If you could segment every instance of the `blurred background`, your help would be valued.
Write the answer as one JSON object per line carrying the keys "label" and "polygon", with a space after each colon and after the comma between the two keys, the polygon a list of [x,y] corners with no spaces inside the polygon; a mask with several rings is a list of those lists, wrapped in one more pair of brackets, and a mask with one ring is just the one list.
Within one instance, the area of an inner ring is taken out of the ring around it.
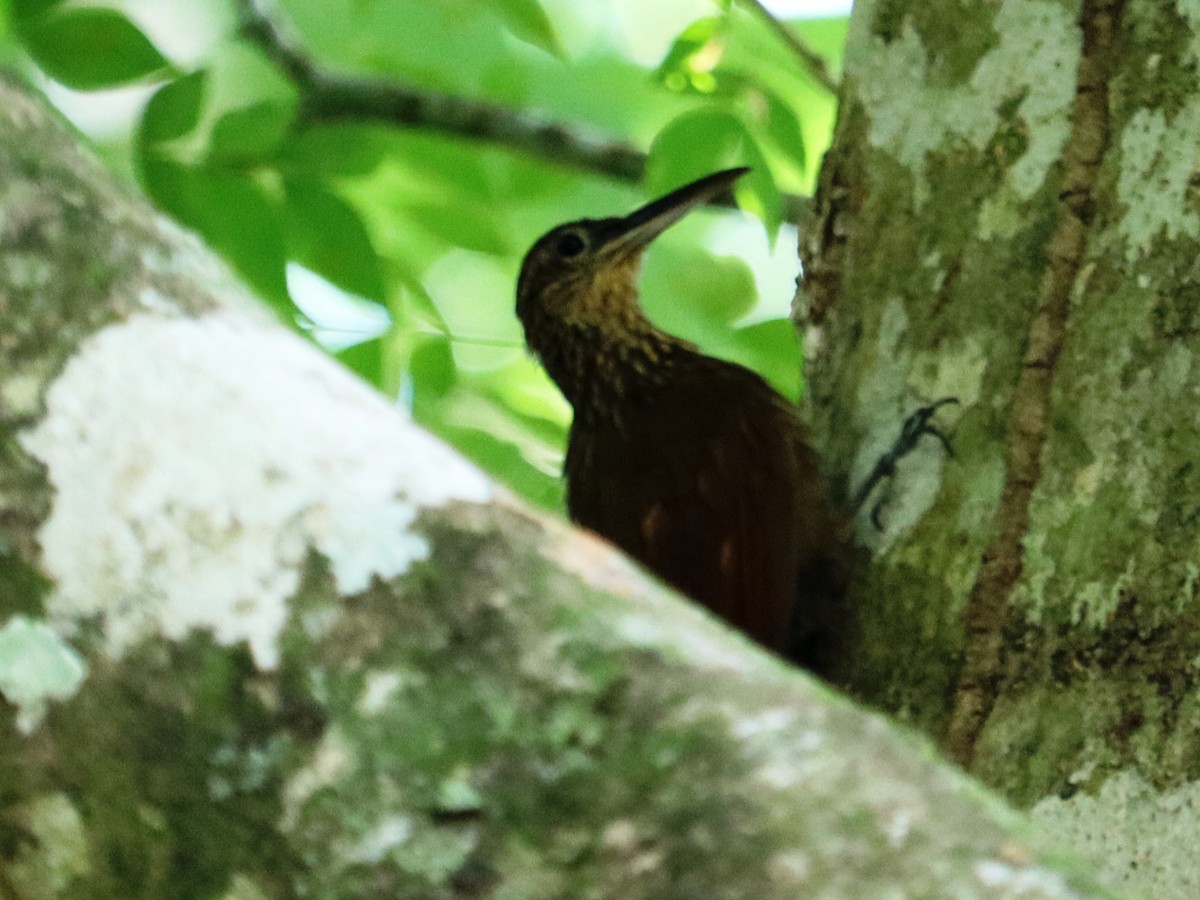
{"label": "blurred background", "polygon": [[[741,211],[705,211],[689,217],[655,243],[642,278],[644,306],[656,323],[716,354],[754,367],[790,397],[801,391],[799,351],[788,313],[798,270],[795,199],[810,194],[833,124],[849,0],[422,0],[106,0],[0,0],[0,59],[36,82],[114,169],[225,256],[285,323],[319,343],[500,480],[539,505],[562,509],[560,469],[570,409],[527,352],[513,310],[515,280],[524,252],[543,231],[570,219],[624,214],[650,197],[712,170],[742,163],[754,167],[737,192]],[[279,62],[286,57],[380,102],[367,110],[313,99],[310,86]],[[490,138],[466,137],[445,121],[477,122]],[[556,126],[519,145],[506,135],[528,134],[530,122]],[[399,96],[418,112],[402,123],[390,112]],[[583,161],[579,148],[599,151]]]}

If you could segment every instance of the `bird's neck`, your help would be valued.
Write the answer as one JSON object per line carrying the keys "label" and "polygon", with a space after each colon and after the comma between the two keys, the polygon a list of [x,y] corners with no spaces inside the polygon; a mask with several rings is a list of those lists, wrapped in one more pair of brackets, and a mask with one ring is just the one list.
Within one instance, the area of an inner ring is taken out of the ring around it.
{"label": "bird's neck", "polygon": [[683,359],[696,353],[694,346],[657,328],[637,310],[619,322],[607,322],[601,325],[559,322],[535,348],[547,371],[573,407],[577,422],[592,423],[606,420],[618,415],[623,404],[636,403],[664,381]]}

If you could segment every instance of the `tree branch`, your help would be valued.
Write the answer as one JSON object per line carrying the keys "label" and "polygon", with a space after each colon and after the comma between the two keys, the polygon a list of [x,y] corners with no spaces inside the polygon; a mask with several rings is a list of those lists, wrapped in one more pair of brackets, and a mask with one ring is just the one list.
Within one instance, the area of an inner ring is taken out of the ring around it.
{"label": "tree branch", "polygon": [[760,0],[743,0],[745,6],[767,24],[788,46],[800,61],[803,66],[817,83],[836,96],[840,88],[839,84],[830,73],[825,59],[800,39],[791,29],[772,14]]}
{"label": "tree branch", "polygon": [[[301,96],[301,114],[308,122],[330,122],[348,120],[370,120],[431,131],[512,149],[556,164],[596,174],[624,183],[639,184],[644,177],[648,155],[630,144],[575,124],[542,118],[498,104],[415,88],[390,81],[335,74],[322,69],[298,46],[288,38],[254,0],[235,0],[242,36],[257,46],[295,84]],[[785,218],[798,223],[808,215],[811,206],[808,198],[785,194]],[[731,198],[719,205],[735,206]]]}

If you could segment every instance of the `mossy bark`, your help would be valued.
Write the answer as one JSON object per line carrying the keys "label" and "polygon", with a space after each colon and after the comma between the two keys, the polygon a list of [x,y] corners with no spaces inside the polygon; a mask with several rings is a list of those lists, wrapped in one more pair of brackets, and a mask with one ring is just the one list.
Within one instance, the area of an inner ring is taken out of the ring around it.
{"label": "mossy bark", "polygon": [[[817,219],[805,240],[807,283],[801,306],[814,339],[808,374],[816,433],[838,481],[852,491],[913,409],[946,396],[959,399],[937,417],[953,435],[953,456],[928,438],[902,463],[890,487],[868,500],[857,533],[876,553],[859,587],[841,678],[859,697],[917,723],[972,773],[1084,845],[1103,846],[1108,874],[1159,897],[1194,897],[1191,859],[1180,852],[1200,834],[1189,800],[1200,769],[1197,708],[1197,522],[1200,518],[1200,474],[1197,470],[1200,322],[1195,280],[1200,223],[1194,187],[1200,18],[1196,5],[1130,0],[1014,0],[985,4],[860,0],[853,13],[844,96],[835,145],[826,160]],[[1132,799],[1158,806],[1165,828],[1157,838],[1125,810]],[[882,531],[866,520],[881,499]]]}

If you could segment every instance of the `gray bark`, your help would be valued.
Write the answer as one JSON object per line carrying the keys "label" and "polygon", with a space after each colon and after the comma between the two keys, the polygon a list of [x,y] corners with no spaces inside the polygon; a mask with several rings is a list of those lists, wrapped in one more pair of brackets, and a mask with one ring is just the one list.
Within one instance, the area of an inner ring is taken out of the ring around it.
{"label": "gray bark", "polygon": [[930,746],[776,661],[650,581],[601,542],[527,510],[322,355],[272,322],[204,248],[113,181],[33,94],[0,78],[0,670],[1,895],[8,897],[492,897],[497,898],[1092,897],[1107,896],[996,799],[938,761]]}
{"label": "gray bark", "polygon": [[1196,146],[1200,145],[1200,12],[1193,3],[1166,4],[1145,0],[1014,0],[985,4],[858,0],[853,16],[839,129],[824,169],[818,217],[805,242],[808,281],[801,305],[816,352],[808,360],[815,430],[839,482],[853,489],[914,408],[947,395],[961,402],[938,413],[954,433],[952,457],[930,438],[901,464],[876,531],[862,516],[857,532],[877,553],[859,587],[840,678],[862,699],[906,717],[938,740],[946,753],[1079,848],[1095,854],[1107,878],[1158,898],[1195,897],[1200,888],[1192,851],[1200,835],[1200,723],[1197,686],[1197,523],[1200,519],[1199,312],[1197,288]]}

